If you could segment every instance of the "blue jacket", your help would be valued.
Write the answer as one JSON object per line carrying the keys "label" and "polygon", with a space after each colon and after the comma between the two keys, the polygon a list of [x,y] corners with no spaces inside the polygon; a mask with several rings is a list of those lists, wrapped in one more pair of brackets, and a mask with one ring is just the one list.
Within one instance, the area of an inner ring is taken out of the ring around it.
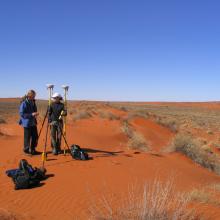
{"label": "blue jacket", "polygon": [[36,126],[37,124],[36,118],[33,116],[32,115],[33,112],[37,112],[37,108],[35,102],[36,101],[31,101],[27,99],[26,99],[21,103],[19,112],[20,114],[20,118],[21,116],[19,123],[21,125],[26,128],[33,127],[31,126]]}

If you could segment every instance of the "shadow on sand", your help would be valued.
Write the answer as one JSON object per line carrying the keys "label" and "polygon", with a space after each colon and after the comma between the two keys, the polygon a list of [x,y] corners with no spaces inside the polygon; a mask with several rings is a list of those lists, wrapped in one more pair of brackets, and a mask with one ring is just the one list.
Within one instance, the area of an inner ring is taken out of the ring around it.
{"label": "shadow on sand", "polygon": [[106,151],[93,148],[83,148],[84,151],[90,154],[90,153],[93,154],[98,153],[98,155],[94,157],[104,157],[117,156],[123,153],[125,151]]}

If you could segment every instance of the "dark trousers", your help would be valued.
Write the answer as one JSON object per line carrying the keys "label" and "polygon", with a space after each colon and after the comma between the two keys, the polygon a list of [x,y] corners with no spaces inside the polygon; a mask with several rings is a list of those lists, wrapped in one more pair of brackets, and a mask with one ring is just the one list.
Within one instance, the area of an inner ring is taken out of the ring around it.
{"label": "dark trousers", "polygon": [[24,129],[24,150],[27,151],[34,150],[37,146],[38,139],[38,135],[37,126],[31,126],[33,127],[25,128]]}
{"label": "dark trousers", "polygon": [[62,131],[63,127],[63,123],[61,122],[53,121],[51,124],[51,147],[57,149],[55,150],[60,150],[61,148]]}

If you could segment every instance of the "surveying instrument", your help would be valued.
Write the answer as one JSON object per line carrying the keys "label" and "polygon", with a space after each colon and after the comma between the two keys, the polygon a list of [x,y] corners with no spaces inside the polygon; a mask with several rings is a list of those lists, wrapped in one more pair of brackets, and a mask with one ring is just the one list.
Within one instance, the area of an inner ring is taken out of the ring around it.
{"label": "surveying instrument", "polygon": [[[54,86],[53,84],[46,84],[46,87],[48,91],[48,97],[49,95],[48,101],[48,105],[45,116],[44,117],[40,131],[39,130],[39,135],[38,139],[39,139],[42,133],[43,128],[46,121],[47,119],[46,132],[45,137],[44,148],[42,154],[42,167],[44,167],[45,163],[45,162],[47,159],[47,147],[48,133],[50,125],[48,115],[49,117],[49,111],[51,107],[51,100],[53,92]],[[64,116],[62,115],[63,111],[62,110],[59,120],[62,120],[62,116],[64,124],[63,129],[59,126],[60,131],[62,136],[64,140],[64,148],[63,152],[65,156],[66,155],[67,149],[70,150],[69,146],[66,140],[66,126],[67,120],[66,116]],[[64,85],[62,87],[64,91],[64,108],[67,112],[67,95],[69,87],[70,86]]]}

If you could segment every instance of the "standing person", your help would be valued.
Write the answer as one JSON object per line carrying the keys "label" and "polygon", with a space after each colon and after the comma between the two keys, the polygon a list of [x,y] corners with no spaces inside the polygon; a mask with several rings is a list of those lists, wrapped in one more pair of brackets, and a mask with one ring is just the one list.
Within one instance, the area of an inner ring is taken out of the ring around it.
{"label": "standing person", "polygon": [[52,99],[53,103],[51,105],[49,109],[49,120],[51,127],[51,141],[52,153],[55,155],[57,155],[61,153],[61,143],[63,128],[63,123],[62,116],[66,116],[67,114],[66,109],[65,111],[64,104],[60,101],[63,99],[61,95],[58,93],[54,93],[52,97]]}
{"label": "standing person", "polygon": [[36,118],[39,114],[37,111],[37,107],[35,103],[35,99],[36,93],[34,90],[29,90],[27,94],[27,95],[24,96],[21,103],[19,112],[20,114],[20,119],[19,124],[23,126],[24,130],[24,150],[23,148],[24,153],[29,154],[35,155],[39,153],[36,150],[38,139],[37,122]]}

